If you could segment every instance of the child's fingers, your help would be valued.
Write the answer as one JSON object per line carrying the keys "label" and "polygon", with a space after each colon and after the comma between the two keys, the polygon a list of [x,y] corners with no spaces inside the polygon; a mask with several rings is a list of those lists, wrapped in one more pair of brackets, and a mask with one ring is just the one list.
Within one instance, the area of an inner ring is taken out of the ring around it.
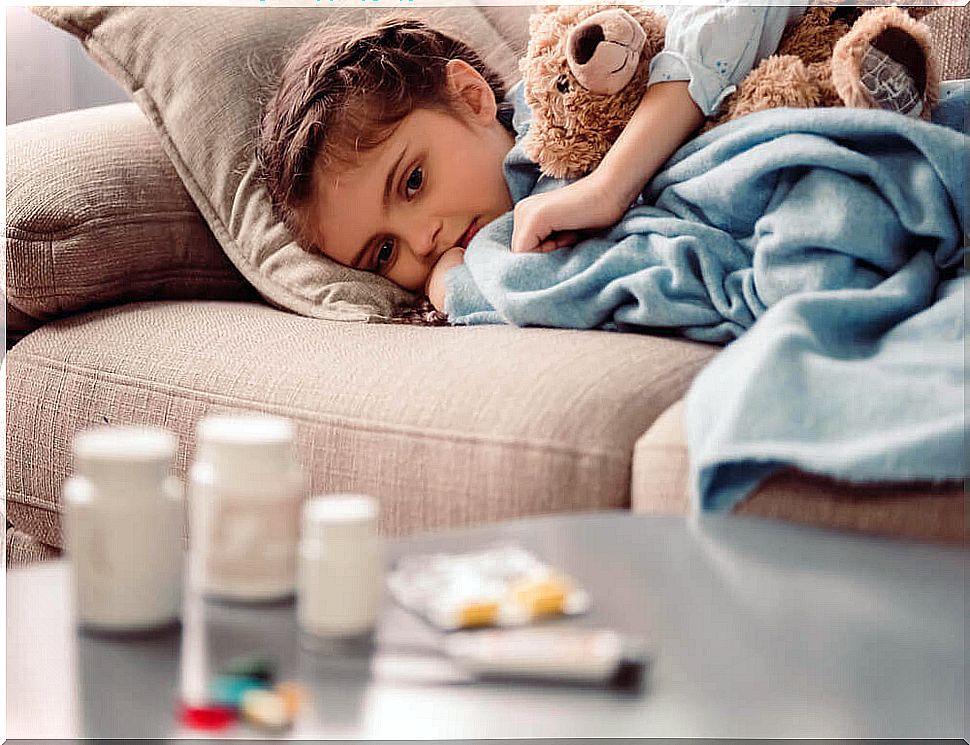
{"label": "child's fingers", "polygon": [[554,237],[554,225],[549,218],[547,204],[549,194],[529,197],[517,204],[514,211],[513,230],[511,245],[511,251],[517,253],[536,252],[545,241],[550,240]]}
{"label": "child's fingers", "polygon": [[572,246],[576,244],[578,240],[578,231],[564,231],[559,233],[554,234],[540,243],[538,247],[533,251],[537,252],[548,252]]}
{"label": "child's fingers", "polygon": [[542,245],[552,239],[548,234],[535,230],[531,224],[525,225],[520,223],[513,226],[513,234],[511,244],[511,250],[515,253],[523,253],[532,252],[540,250]]}

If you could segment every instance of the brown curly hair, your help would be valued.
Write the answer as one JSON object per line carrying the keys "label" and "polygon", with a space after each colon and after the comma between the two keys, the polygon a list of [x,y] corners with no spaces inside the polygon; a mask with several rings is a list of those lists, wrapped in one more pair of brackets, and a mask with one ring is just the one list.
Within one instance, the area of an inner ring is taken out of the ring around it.
{"label": "brown curly hair", "polygon": [[285,63],[276,92],[264,108],[257,146],[257,156],[276,214],[307,249],[314,249],[301,222],[300,208],[312,194],[314,167],[335,164],[350,165],[355,155],[378,146],[390,136],[399,122],[417,108],[432,108],[452,113],[456,110],[447,92],[446,62],[461,58],[479,72],[487,82],[504,112],[505,84],[468,45],[413,18],[389,18],[367,29],[323,23],[308,34]]}

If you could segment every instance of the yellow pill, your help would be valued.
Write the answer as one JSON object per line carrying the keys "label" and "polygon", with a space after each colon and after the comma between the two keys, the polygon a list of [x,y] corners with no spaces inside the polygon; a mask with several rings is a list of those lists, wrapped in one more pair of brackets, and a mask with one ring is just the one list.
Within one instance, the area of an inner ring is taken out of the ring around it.
{"label": "yellow pill", "polygon": [[540,580],[526,580],[513,586],[511,592],[513,599],[528,610],[533,617],[537,617],[562,613],[564,608],[566,597],[572,588],[564,578],[551,577]]}
{"label": "yellow pill", "polygon": [[458,626],[464,628],[493,625],[497,618],[499,607],[498,603],[494,602],[487,603],[472,603],[464,606],[460,609]]}
{"label": "yellow pill", "polygon": [[273,691],[262,689],[253,689],[246,692],[242,699],[240,710],[244,719],[254,727],[262,730],[276,732],[284,729],[292,723],[292,719],[288,713],[286,704],[283,698]]}

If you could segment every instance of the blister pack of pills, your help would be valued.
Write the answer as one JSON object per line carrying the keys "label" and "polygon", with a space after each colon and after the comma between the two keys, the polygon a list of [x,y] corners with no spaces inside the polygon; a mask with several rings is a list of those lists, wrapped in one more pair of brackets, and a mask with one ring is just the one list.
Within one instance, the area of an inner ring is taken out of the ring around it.
{"label": "blister pack of pills", "polygon": [[404,557],[398,561],[388,578],[388,586],[393,596],[400,604],[422,616],[440,629],[451,630],[487,626],[510,626],[526,624],[541,617],[581,614],[588,609],[590,603],[588,594],[570,578],[519,546],[503,545],[469,553],[420,555]]}

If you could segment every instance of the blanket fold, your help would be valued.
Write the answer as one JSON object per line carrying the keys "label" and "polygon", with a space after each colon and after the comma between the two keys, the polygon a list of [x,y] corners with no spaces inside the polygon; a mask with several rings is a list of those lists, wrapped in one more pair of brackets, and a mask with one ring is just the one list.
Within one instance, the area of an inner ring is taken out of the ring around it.
{"label": "blanket fold", "polygon": [[[851,109],[773,110],[746,117],[709,131],[679,150],[617,226],[567,249],[545,254],[510,254],[512,213],[484,227],[469,245],[465,265],[448,274],[447,310],[452,323],[486,323],[675,332],[697,340],[731,344],[695,381],[686,399],[693,488],[702,509],[728,509],[783,464],[850,481],[936,481],[966,478],[964,266],[968,227],[968,85],[947,83],[932,124],[889,113]],[[521,138],[506,162],[506,176],[515,199],[563,185],[541,177],[521,151]]]}

